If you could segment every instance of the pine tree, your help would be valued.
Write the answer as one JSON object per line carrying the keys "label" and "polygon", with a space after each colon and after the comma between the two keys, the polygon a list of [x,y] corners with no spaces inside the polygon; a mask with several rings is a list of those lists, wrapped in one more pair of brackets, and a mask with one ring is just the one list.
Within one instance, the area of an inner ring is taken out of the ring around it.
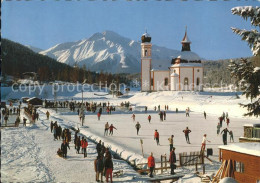
{"label": "pine tree", "polygon": [[[241,106],[246,107],[248,111],[244,116],[254,116],[258,117],[260,114],[260,67],[256,67],[254,63],[245,58],[241,58],[240,62],[235,62],[231,60],[230,62],[229,69],[231,72],[231,76],[236,79],[236,83],[240,86],[242,91],[246,98],[250,98],[250,102],[246,104],[240,104]],[[251,48],[252,52],[256,59],[255,63],[259,63],[260,49],[260,34],[257,29],[249,30],[243,30],[236,28],[231,28],[233,32],[241,36],[243,40],[247,41],[250,48]],[[238,15],[242,17],[247,20],[248,18],[251,20],[251,24],[257,28],[260,28],[260,7],[244,6],[246,7],[236,7],[231,10],[234,15]]]}

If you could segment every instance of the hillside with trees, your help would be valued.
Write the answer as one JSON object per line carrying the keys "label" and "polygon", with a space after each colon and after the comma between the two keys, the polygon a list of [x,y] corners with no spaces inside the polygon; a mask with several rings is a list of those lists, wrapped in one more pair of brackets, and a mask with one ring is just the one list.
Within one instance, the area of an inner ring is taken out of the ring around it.
{"label": "hillside with trees", "polygon": [[119,74],[113,75],[109,73],[98,72],[92,72],[84,66],[80,68],[76,65],[74,67],[58,62],[55,60],[46,56],[36,53],[27,47],[9,40],[7,39],[2,39],[2,45],[1,49],[2,61],[1,68],[3,77],[8,75],[17,78],[22,78],[24,72],[34,72],[38,74],[39,81],[47,82],[57,80],[61,81],[74,82],[82,82],[86,79],[89,84],[96,83],[100,82],[105,83],[106,80],[109,85],[113,81],[128,83],[128,82],[124,74]]}

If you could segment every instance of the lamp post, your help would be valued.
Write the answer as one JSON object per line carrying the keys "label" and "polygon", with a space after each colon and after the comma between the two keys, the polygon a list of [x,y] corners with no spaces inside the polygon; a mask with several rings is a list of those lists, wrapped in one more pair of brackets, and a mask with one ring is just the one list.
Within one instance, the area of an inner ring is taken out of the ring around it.
{"label": "lamp post", "polygon": [[83,86],[86,82],[88,80],[85,79],[82,84],[82,99],[81,108],[81,112],[82,126],[83,126],[85,116],[84,112],[84,108],[83,97]]}

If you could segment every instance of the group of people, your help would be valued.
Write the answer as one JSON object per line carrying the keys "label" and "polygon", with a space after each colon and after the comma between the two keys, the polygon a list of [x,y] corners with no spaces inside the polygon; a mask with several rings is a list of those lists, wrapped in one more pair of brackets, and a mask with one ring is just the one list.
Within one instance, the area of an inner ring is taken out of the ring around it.
{"label": "group of people", "polygon": [[111,135],[113,135],[113,130],[116,129],[117,131],[117,128],[112,125],[114,124],[109,125],[108,121],[105,125],[104,136],[108,136],[108,132],[109,130],[109,135],[113,136]]}
{"label": "group of people", "polygon": [[101,146],[101,142],[100,140],[96,147],[98,155],[96,159],[94,161],[94,169],[96,173],[96,181],[99,182],[103,182],[103,176],[107,177],[106,178],[106,182],[108,182],[109,178],[110,178],[111,183],[112,183],[113,179],[112,180],[113,174],[113,164],[112,157],[111,153],[107,147],[106,149],[103,142]]}
{"label": "group of people", "polygon": [[[169,161],[171,170],[170,174],[173,175],[175,174],[174,170],[177,168],[176,164],[177,158],[176,160],[175,147],[172,147],[171,152],[170,150]],[[151,153],[147,160],[147,164],[149,169],[149,177],[153,178],[151,177],[153,177],[153,173],[155,168],[155,157],[154,159],[153,154],[151,151]]]}
{"label": "group of people", "polygon": [[228,130],[228,128],[225,128],[220,132],[221,128],[222,128],[223,124],[222,124],[224,120],[227,124],[227,127],[229,127],[230,121],[229,117],[228,116],[228,112],[225,113],[224,111],[221,116],[219,118],[219,122],[217,126],[217,134],[218,136],[221,132],[222,136],[223,144],[226,145],[227,145],[227,136],[229,133],[230,137],[230,143],[231,141],[234,142],[234,136],[232,130]]}
{"label": "group of people", "polygon": [[161,121],[166,120],[166,111],[161,111],[159,112],[160,120]]}

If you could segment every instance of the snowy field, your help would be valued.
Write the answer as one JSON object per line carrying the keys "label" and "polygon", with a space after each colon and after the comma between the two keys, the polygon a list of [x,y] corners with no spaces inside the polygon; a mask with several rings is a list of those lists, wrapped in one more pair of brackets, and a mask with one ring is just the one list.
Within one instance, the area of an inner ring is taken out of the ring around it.
{"label": "snowy field", "polygon": [[[94,182],[94,173],[93,162],[96,155],[95,144],[91,142],[88,149],[89,157],[84,159],[82,155],[76,154],[72,142],[71,148],[68,152],[68,159],[64,160],[56,155],[56,151],[60,147],[61,141],[53,141],[53,136],[50,132],[49,126],[51,120],[56,121],[63,127],[79,127],[81,133],[94,141],[101,140],[122,158],[128,161],[138,163],[146,162],[148,156],[152,151],[157,161],[160,159],[160,155],[165,154],[169,155],[169,148],[168,139],[173,133],[174,137],[174,144],[178,160],[178,153],[185,152],[199,151],[204,132],[208,135],[208,139],[212,142],[207,144],[207,148],[213,148],[213,156],[209,156],[213,160],[213,164],[206,160],[206,173],[210,175],[218,170],[219,166],[218,157],[218,146],[223,144],[221,135],[217,136],[216,132],[217,130],[218,117],[224,112],[228,112],[231,122],[228,129],[233,131],[234,135],[235,143],[238,143],[238,138],[243,135],[243,124],[259,122],[256,118],[246,118],[242,116],[246,109],[238,107],[238,103],[245,103],[248,101],[241,95],[240,99],[236,99],[236,93],[232,92],[165,92],[143,93],[136,91],[132,91],[126,96],[118,98],[109,95],[99,96],[94,94],[98,92],[84,92],[84,101],[93,102],[110,102],[111,105],[118,105],[122,102],[127,101],[131,103],[134,111],[130,112],[124,108],[118,109],[109,116],[104,111],[99,122],[96,113],[86,112],[86,118],[83,128],[75,111],[70,113],[69,109],[59,109],[57,113],[53,110],[49,109],[52,117],[47,121],[45,115],[46,109],[40,108],[40,120],[33,126],[14,128],[5,128],[1,130],[2,138],[1,150],[2,154],[1,159],[2,165],[1,170],[2,182],[18,181],[29,182]],[[116,178],[114,182],[147,182],[147,176],[141,176],[136,173],[131,166],[124,161],[114,159],[115,170],[124,169],[124,174],[121,178]],[[176,172],[186,173],[186,176],[177,182],[200,182],[200,179],[194,175],[194,167],[177,168]],[[70,100],[72,99],[81,101],[81,92],[65,92],[57,94],[59,100]],[[161,105],[161,110],[164,110],[164,105],[169,105],[165,122],[160,122],[158,113],[153,110],[154,106]],[[117,128],[114,132],[114,136],[108,136],[104,137],[104,126],[106,122],[112,123]],[[4,99],[26,97],[26,93],[16,93],[3,90]],[[191,131],[190,136],[191,145],[186,143],[183,130],[188,126]],[[153,138],[155,128],[160,132],[160,146],[157,146]],[[135,124],[138,120],[142,126],[138,136],[136,133]],[[191,110],[190,117],[185,117],[185,110],[188,106]],[[144,143],[144,159],[141,152],[140,138]],[[54,98],[47,91],[43,94],[48,96],[49,100]],[[134,123],[131,117],[133,112],[137,115]],[[149,113],[152,117],[150,125],[147,119]],[[148,111],[145,115],[143,106],[148,106]],[[203,111],[207,112],[207,120],[203,116]],[[174,112],[177,107],[179,109],[179,113]],[[226,123],[223,123],[223,127],[226,127]],[[97,94],[102,95],[104,91]],[[42,94],[38,97],[45,97]],[[34,93],[29,96],[34,96]]]}

